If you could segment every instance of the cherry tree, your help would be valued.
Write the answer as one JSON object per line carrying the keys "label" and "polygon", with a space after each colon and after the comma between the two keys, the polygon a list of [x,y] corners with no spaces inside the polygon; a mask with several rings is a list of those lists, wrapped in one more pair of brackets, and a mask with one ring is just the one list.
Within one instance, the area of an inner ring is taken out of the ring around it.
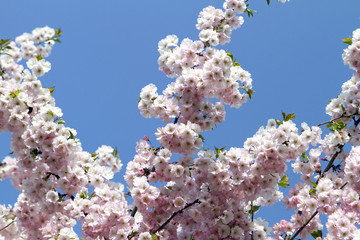
{"label": "cherry tree", "polygon": [[[253,92],[251,74],[238,63],[233,55],[218,46],[230,42],[232,31],[242,26],[245,18],[240,15],[254,16],[247,0],[224,0],[223,10],[208,6],[200,12],[196,26],[199,31],[199,40],[181,39],[172,34],[159,41],[159,69],[173,81],[160,93],[153,83],[141,89],[138,107],[143,118],[160,118],[164,123],[155,134],[157,142],[147,135],[136,143],[136,156],[126,166],[125,180],[129,186],[128,192],[122,184],[111,181],[122,166],[117,149],[102,145],[93,154],[83,151],[75,129],[68,127],[52,95],[54,88],[45,88],[39,79],[51,69],[51,64],[46,60],[56,42],[60,42],[62,30],[46,27],[34,29],[31,33],[24,33],[13,41],[9,39],[0,40],[0,130],[12,132],[11,143],[12,155],[5,158],[0,166],[0,178],[10,178],[13,186],[21,192],[14,206],[0,205],[0,239],[79,239],[73,228],[77,221],[81,222],[84,239],[290,239],[312,237],[319,239],[360,239],[358,227],[360,181],[359,176],[360,147],[359,124],[360,29],[354,31],[351,38],[343,39],[348,46],[343,55],[344,63],[355,71],[351,79],[343,84],[341,93],[328,104],[325,112],[331,117],[329,121],[313,126],[303,123],[297,127],[293,121],[296,115],[283,113],[282,119],[269,119],[267,125],[259,128],[253,137],[247,139],[242,147],[206,149],[202,133],[211,130],[226,119],[225,105],[238,108],[252,98]],[[292,217],[270,226],[266,220],[255,216],[262,206],[270,206],[281,200],[285,207],[294,210]],[[288,197],[280,190],[288,185],[288,166],[301,175],[301,181],[290,189]],[[326,216],[327,222],[321,222],[320,215]],[[352,147],[350,152],[345,151],[346,144]],[[330,130],[323,137],[324,126]],[[322,231],[324,223],[327,230],[326,236]]]}

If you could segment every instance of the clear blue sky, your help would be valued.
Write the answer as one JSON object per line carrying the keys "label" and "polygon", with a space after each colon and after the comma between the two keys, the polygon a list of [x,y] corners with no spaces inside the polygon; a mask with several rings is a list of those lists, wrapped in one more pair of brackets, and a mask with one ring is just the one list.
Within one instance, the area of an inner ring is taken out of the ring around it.
{"label": "clear blue sky", "polygon": [[[131,160],[135,153],[135,143],[146,134],[154,141],[156,128],[165,125],[159,120],[142,118],[137,108],[137,102],[141,88],[150,83],[156,84],[160,91],[171,81],[158,69],[157,60],[158,56],[157,45],[159,40],[170,34],[175,34],[181,39],[188,37],[195,40],[198,35],[195,25],[198,14],[203,8],[209,5],[221,8],[222,0],[158,0],[150,1],[146,0],[130,1],[119,0],[99,1],[86,1],[4,0],[1,4],[1,19],[0,38],[14,38],[24,32],[31,32],[34,28],[48,25],[54,28],[61,27],[63,32],[62,43],[55,46],[49,60],[52,64],[52,70],[40,79],[46,87],[55,86],[54,96],[58,107],[62,108],[67,125],[77,130],[84,149],[92,153],[100,146],[104,144],[118,147],[120,156],[124,164]],[[268,118],[281,118],[281,111],[294,112],[298,116],[295,120],[299,127],[301,122],[307,122],[310,126],[329,120],[324,110],[328,100],[337,96],[343,82],[349,79],[352,73],[342,62],[341,54],[346,45],[340,40],[351,36],[352,31],[360,27],[360,0],[337,1],[319,0],[292,0],[284,5],[273,0],[268,7],[265,0],[250,0],[251,8],[257,11],[250,20],[245,16],[245,23],[241,28],[233,32],[231,43],[220,47],[231,52],[244,69],[251,73],[255,92],[252,100],[239,109],[227,109],[226,121],[211,131],[204,134],[206,148],[221,147],[242,147],[244,141],[255,133],[259,127],[266,124]],[[11,187],[9,180],[0,183],[0,203],[15,203],[18,192]],[[9,153],[10,135],[3,132],[0,136],[0,153],[2,159]],[[267,218],[273,223],[290,214],[284,210],[275,217]],[[125,168],[116,176],[116,180],[122,182]]]}

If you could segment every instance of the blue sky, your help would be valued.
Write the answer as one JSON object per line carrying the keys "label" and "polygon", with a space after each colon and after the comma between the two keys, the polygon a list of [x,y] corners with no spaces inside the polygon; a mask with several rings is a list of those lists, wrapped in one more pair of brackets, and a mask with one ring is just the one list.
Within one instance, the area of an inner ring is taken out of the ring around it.
{"label": "blue sky", "polygon": [[[69,1],[21,0],[13,1],[7,0],[2,2],[0,38],[14,38],[24,32],[30,32],[37,27],[47,26],[63,29],[62,44],[57,44],[48,60],[52,63],[52,70],[40,79],[46,87],[55,86],[54,96],[58,107],[62,108],[67,125],[77,131],[85,151],[94,152],[100,145],[118,146],[120,157],[125,165],[135,154],[135,143],[146,134],[154,141],[156,128],[165,125],[159,120],[142,118],[137,108],[137,102],[141,88],[150,83],[156,84],[161,91],[171,80],[158,70],[157,59],[157,42],[169,34],[175,34],[181,39],[187,37],[197,40],[198,32],[195,27],[197,17],[201,9],[209,5],[221,7],[223,1],[207,0],[182,0],[128,1],[120,0],[98,1]],[[220,47],[232,53],[243,68],[251,73],[255,92],[253,98],[239,109],[227,109],[226,120],[212,131],[204,133],[206,148],[221,147],[242,147],[244,141],[255,133],[259,127],[266,124],[268,118],[281,118],[281,111],[294,112],[298,117],[294,120],[300,126],[301,121],[313,125],[329,120],[324,110],[328,100],[337,96],[341,89],[342,83],[350,78],[352,73],[342,62],[341,54],[346,45],[340,40],[351,36],[352,31],[360,27],[360,0],[335,1],[321,0],[292,0],[284,5],[273,0],[268,7],[265,0],[259,1],[250,0],[250,8],[257,11],[250,20],[245,16],[245,23],[241,28],[233,32],[231,43]],[[0,183],[1,196],[0,203],[15,203],[18,192],[11,187],[9,180]],[[5,157],[10,151],[10,135],[3,132],[0,136],[0,157]],[[284,210],[277,216],[270,219],[272,223],[290,214]],[[115,180],[123,182],[124,168]]]}

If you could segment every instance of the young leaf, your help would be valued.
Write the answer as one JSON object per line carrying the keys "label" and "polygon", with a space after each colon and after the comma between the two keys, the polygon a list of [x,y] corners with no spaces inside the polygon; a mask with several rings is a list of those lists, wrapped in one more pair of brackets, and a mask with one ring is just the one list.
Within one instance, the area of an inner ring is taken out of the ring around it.
{"label": "young leaf", "polygon": [[17,95],[18,97],[18,95],[20,92],[20,90],[16,90],[18,91],[12,92],[10,93],[10,97],[15,98]]}
{"label": "young leaf", "polygon": [[276,123],[279,127],[282,123],[282,122],[276,119],[275,120]]}
{"label": "young leaf", "polygon": [[341,108],[343,111],[344,112],[345,112],[345,108],[343,104],[341,104]]}
{"label": "young leaf", "polygon": [[80,193],[80,198],[85,199],[87,198],[87,194],[85,193]]}
{"label": "young leaf", "polygon": [[114,146],[112,154],[114,157],[119,157],[119,154],[116,146],[115,148]]}
{"label": "young leaf", "polygon": [[301,156],[301,159],[306,160],[309,158],[307,157],[305,152],[303,152]]}
{"label": "young leaf", "polygon": [[259,210],[260,206],[251,206],[253,207],[249,210],[249,214],[253,214]]}
{"label": "young leaf", "polygon": [[284,121],[288,121],[293,119],[297,117],[293,114],[295,113],[291,113],[287,115],[286,116],[284,119]]}
{"label": "young leaf", "polygon": [[289,182],[288,184],[289,177],[286,175],[284,175],[281,179],[279,183],[277,184],[281,187],[286,188],[286,186],[290,186]]}
{"label": "young leaf", "polygon": [[254,91],[251,89],[250,88],[247,92],[247,94],[248,94],[250,99],[252,99],[252,98]]}
{"label": "young leaf", "polygon": [[352,43],[352,39],[350,38],[344,38],[346,39],[342,39],[343,43],[348,44],[346,45],[351,45]]}
{"label": "young leaf", "polygon": [[310,195],[312,195],[316,194],[316,189],[315,188],[311,188],[309,191]]}
{"label": "young leaf", "polygon": [[267,4],[270,5],[270,0],[267,0]]}
{"label": "young leaf", "polygon": [[315,238],[314,239],[318,238],[319,236],[322,240],[323,235],[321,230],[316,230],[318,231],[311,230],[311,236]]}
{"label": "young leaf", "polygon": [[199,137],[202,141],[203,143],[205,141],[203,136],[200,134],[199,133]]}
{"label": "young leaf", "polygon": [[69,135],[68,140],[71,139],[75,139],[73,134],[72,131],[69,130],[70,136]]}
{"label": "young leaf", "polygon": [[233,61],[233,56],[230,52],[226,51],[227,55],[231,58],[231,61]]}

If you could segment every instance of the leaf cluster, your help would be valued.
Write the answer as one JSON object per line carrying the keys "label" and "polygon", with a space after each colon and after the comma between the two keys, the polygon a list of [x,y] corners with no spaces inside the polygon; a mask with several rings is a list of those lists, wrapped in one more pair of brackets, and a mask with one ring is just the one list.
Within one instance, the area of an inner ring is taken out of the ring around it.
{"label": "leaf cluster", "polygon": [[0,39],[0,54],[3,54],[11,56],[11,55],[5,52],[7,50],[13,49],[11,48],[13,47],[9,46],[10,42],[10,39]]}
{"label": "leaf cluster", "polygon": [[346,126],[346,125],[343,121],[339,121],[337,122],[329,122],[326,126],[328,129],[329,127],[329,130],[333,132],[335,131],[339,131],[345,128]]}
{"label": "leaf cluster", "polygon": [[282,111],[282,114],[283,120],[281,121],[277,119],[275,119],[276,124],[279,126],[284,122],[289,121],[295,118],[296,118],[296,114],[295,116],[294,113],[292,113],[286,114],[286,113]]}
{"label": "leaf cluster", "polygon": [[289,177],[286,175],[284,175],[278,183],[278,187],[279,186],[283,188],[287,188],[286,187],[291,185],[288,183]]}

